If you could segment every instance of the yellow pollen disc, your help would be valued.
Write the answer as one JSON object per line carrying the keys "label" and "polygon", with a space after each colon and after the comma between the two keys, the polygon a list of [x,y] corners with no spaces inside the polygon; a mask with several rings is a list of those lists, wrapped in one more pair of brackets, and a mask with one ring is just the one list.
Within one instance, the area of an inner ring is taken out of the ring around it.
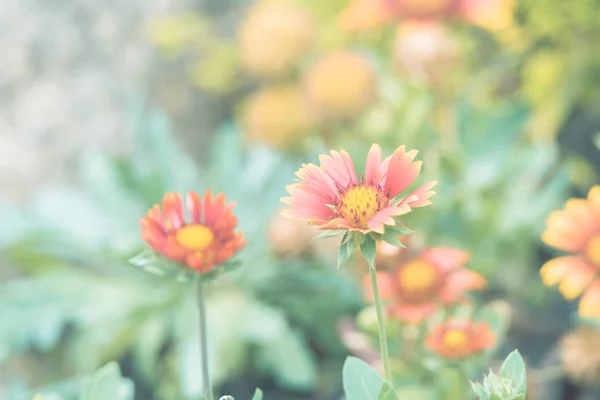
{"label": "yellow pollen disc", "polygon": [[586,249],[586,254],[589,261],[593,263],[596,267],[600,268],[600,235],[595,235],[589,242]]}
{"label": "yellow pollen disc", "polygon": [[469,337],[465,330],[457,328],[453,328],[445,332],[442,340],[444,347],[448,348],[457,349],[463,348],[469,346]]}
{"label": "yellow pollen disc", "polygon": [[207,248],[213,242],[214,236],[212,232],[208,227],[201,225],[187,225],[180,229],[176,234],[176,241],[182,246],[190,250],[201,251]]}
{"label": "yellow pollen disc", "polygon": [[381,208],[384,202],[382,194],[376,189],[370,186],[357,186],[349,189],[343,196],[338,209],[339,214],[344,218],[351,221],[359,222],[363,224],[369,221],[372,216]]}
{"label": "yellow pollen disc", "polygon": [[416,260],[408,263],[401,267],[397,274],[397,280],[402,290],[408,293],[421,292],[432,288],[435,284],[438,277],[438,273],[437,269],[425,261],[420,260]]}

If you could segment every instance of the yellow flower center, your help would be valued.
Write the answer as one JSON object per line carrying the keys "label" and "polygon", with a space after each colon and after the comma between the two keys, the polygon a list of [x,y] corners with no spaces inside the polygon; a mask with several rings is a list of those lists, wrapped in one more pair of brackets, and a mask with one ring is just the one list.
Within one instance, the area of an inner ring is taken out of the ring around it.
{"label": "yellow flower center", "polygon": [[206,226],[197,224],[199,225],[187,225],[180,229],[176,234],[176,241],[182,246],[190,250],[201,251],[210,246],[214,238],[213,232]]}
{"label": "yellow flower center", "polygon": [[596,267],[600,268],[600,235],[595,235],[597,236],[592,237],[588,244],[586,249],[586,253],[587,257],[591,263],[593,263]]}
{"label": "yellow flower center", "polygon": [[410,262],[401,267],[397,274],[397,280],[400,287],[407,295],[416,294],[428,291],[436,284],[439,275],[437,269],[425,261],[419,260]]}
{"label": "yellow flower center", "polygon": [[338,207],[338,211],[341,216],[348,220],[363,224],[367,223],[373,215],[385,205],[385,200],[382,193],[374,187],[370,186],[356,186],[351,188],[344,194]]}
{"label": "yellow flower center", "polygon": [[446,331],[443,336],[442,340],[444,347],[451,349],[459,349],[467,347],[469,344],[469,335],[462,329],[458,328],[454,328]]}

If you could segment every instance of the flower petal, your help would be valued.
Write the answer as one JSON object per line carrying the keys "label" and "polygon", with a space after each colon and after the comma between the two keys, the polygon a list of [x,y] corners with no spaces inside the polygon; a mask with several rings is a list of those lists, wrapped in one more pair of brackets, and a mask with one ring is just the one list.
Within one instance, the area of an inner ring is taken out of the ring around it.
{"label": "flower petal", "polygon": [[390,312],[392,316],[400,319],[405,322],[413,324],[418,324],[426,318],[434,313],[436,308],[435,304],[430,302],[415,304],[405,303],[396,303],[390,306]]}
{"label": "flower petal", "polygon": [[333,179],[321,168],[313,164],[305,164],[300,170],[296,172],[296,175],[309,186],[314,187],[317,193],[321,193],[323,197],[327,198],[331,201],[339,198],[339,192]]}
{"label": "flower petal", "polygon": [[422,161],[412,162],[418,151],[414,150],[407,153],[405,151],[405,146],[400,146],[392,155],[389,164],[386,176],[385,189],[386,193],[389,193],[390,198],[393,198],[410,186],[418,176],[420,172]]}
{"label": "flower petal", "polygon": [[331,151],[331,156],[325,155],[321,155],[319,159],[322,165],[322,169],[330,176],[331,176],[336,183],[341,188],[345,188],[351,184],[356,184],[357,182],[356,172],[351,158],[346,152],[342,151],[341,154],[335,151]]}
{"label": "flower petal", "polygon": [[558,288],[559,290],[567,300],[572,300],[579,296],[590,284],[597,270],[592,266],[588,265],[583,259],[577,259],[579,260],[576,264],[572,264],[570,269],[564,274]]}
{"label": "flower petal", "polygon": [[186,205],[188,210],[190,214],[191,222],[195,224],[199,224],[202,218],[202,206],[200,200],[200,196],[195,192],[191,191],[187,193],[186,200]]}
{"label": "flower petal", "polygon": [[[377,281],[379,293],[382,300],[389,300],[394,298],[396,294],[396,286],[395,281],[393,275],[387,272],[377,272]],[[363,291],[364,295],[367,300],[372,302],[374,300],[371,282],[369,274],[366,274],[363,279]]]}
{"label": "flower petal", "polygon": [[422,258],[426,261],[440,268],[444,272],[446,272],[466,265],[469,261],[471,256],[469,252],[455,248],[439,246],[427,249],[422,252],[420,256]]}
{"label": "flower petal", "polygon": [[582,297],[579,306],[579,312],[582,317],[587,318],[593,318],[600,319],[600,281],[596,280],[585,292]]}
{"label": "flower petal", "polygon": [[566,211],[562,210],[552,212],[548,217],[546,222],[547,228],[542,235],[542,241],[548,245],[561,250],[571,252],[579,252],[584,250],[589,240],[592,233],[589,229],[583,229],[577,222],[575,218]]}
{"label": "flower petal", "polygon": [[484,277],[475,271],[469,269],[461,268],[450,273],[446,279],[440,293],[440,298],[443,302],[448,304],[463,301],[467,292],[484,289],[487,283]]}
{"label": "flower petal", "polygon": [[364,179],[367,184],[379,184],[381,180],[380,171],[382,156],[382,152],[381,147],[377,144],[373,144],[370,149],[367,158],[365,170],[365,174]]}
{"label": "flower petal", "polygon": [[594,214],[596,222],[600,222],[600,185],[595,185],[589,190],[587,198],[591,209]]}
{"label": "flower petal", "polygon": [[572,269],[578,268],[583,261],[579,257],[571,256],[563,256],[551,260],[545,263],[540,270],[540,275],[544,284],[547,286],[552,286],[557,284],[562,281],[565,275]]}
{"label": "flower petal", "polygon": [[422,207],[432,204],[428,199],[433,196],[435,192],[431,190],[437,183],[437,181],[433,181],[425,184],[421,186],[407,196],[400,202],[399,207],[406,206],[412,208]]}

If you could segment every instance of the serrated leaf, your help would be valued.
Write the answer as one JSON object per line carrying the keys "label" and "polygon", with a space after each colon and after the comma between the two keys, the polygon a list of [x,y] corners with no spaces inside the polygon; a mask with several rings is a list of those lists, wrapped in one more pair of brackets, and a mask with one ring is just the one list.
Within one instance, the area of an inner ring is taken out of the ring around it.
{"label": "serrated leaf", "polygon": [[371,268],[375,268],[374,264],[375,260],[376,252],[376,242],[370,237],[366,237],[360,247],[361,252],[363,256]]}
{"label": "serrated leaf", "polygon": [[251,400],[263,400],[263,395],[262,391],[258,388],[257,388]]}
{"label": "serrated leaf", "polygon": [[343,384],[346,400],[377,400],[382,389],[382,380],[378,373],[373,368],[363,361],[355,357],[347,357],[343,367]]}

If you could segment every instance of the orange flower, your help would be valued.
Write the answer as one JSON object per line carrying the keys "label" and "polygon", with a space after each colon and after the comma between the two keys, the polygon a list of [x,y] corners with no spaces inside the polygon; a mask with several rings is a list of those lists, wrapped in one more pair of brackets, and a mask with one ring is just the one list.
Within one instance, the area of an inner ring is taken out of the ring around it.
{"label": "orange flower", "polygon": [[142,227],[142,239],[156,251],[170,260],[183,264],[201,273],[206,273],[212,271],[214,267],[231,259],[246,243],[241,233],[234,232],[238,220],[232,211],[235,203],[225,204],[225,197],[222,192],[213,199],[211,191],[206,190],[203,200],[196,192],[188,192],[186,198],[186,208],[190,222],[185,220],[181,196],[176,193],[166,193],[163,199],[162,208],[156,204],[140,222]]}
{"label": "orange flower", "polygon": [[387,226],[396,226],[395,219],[411,211],[416,207],[422,207],[432,203],[428,200],[435,192],[431,191],[436,182],[429,182],[404,196],[400,197],[419,175],[421,162],[413,162],[418,151],[406,151],[404,146],[399,147],[392,155],[383,160],[380,145],[374,144],[368,153],[364,177],[358,178],[352,159],[348,153],[332,151],[331,156],[325,155],[320,156],[321,165],[306,164],[295,174],[300,178],[298,183],[286,187],[290,197],[281,198],[290,207],[281,213],[288,218],[305,221],[321,230],[341,230],[366,233],[374,232],[383,234]]}
{"label": "orange flower", "polygon": [[[434,313],[439,306],[454,304],[465,300],[465,294],[470,291],[483,289],[487,283],[480,274],[462,267],[469,261],[470,256],[467,252],[457,249],[445,247],[434,247],[423,251],[420,255],[401,264],[394,270],[390,272],[377,272],[381,298],[388,301],[388,311],[390,315],[408,323],[420,323],[427,317]],[[370,289],[368,277],[365,277],[364,285],[367,296],[372,296]]]}
{"label": "orange flower", "polygon": [[542,235],[542,240],[548,245],[563,251],[571,253],[571,255],[559,257],[549,261],[541,268],[540,273],[543,283],[549,286],[559,284],[558,289],[568,301],[582,295],[579,307],[579,312],[582,317],[589,317],[600,318],[600,184],[590,189],[587,199],[571,199],[567,201],[564,210],[551,212],[547,220],[547,228]]}
{"label": "orange flower", "polygon": [[452,318],[436,325],[430,330],[425,340],[426,346],[433,352],[439,356],[451,360],[457,360],[469,357],[494,347],[496,343],[496,336],[489,326],[486,322],[477,322],[469,320],[460,321]]}

